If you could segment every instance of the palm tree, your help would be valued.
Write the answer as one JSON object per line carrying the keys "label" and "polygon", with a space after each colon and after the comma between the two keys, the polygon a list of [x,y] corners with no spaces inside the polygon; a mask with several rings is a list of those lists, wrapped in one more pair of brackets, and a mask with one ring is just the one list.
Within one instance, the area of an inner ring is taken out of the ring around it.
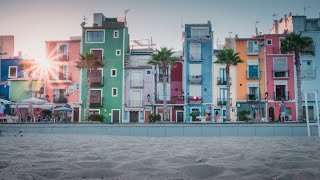
{"label": "palm tree", "polygon": [[89,117],[90,100],[91,94],[91,72],[98,69],[96,68],[103,67],[103,65],[102,61],[99,60],[98,56],[92,53],[87,53],[84,55],[80,55],[80,61],[77,61],[76,64],[77,64],[76,67],[85,69],[87,72],[87,94],[84,119],[86,121],[88,121]]}
{"label": "palm tree", "polygon": [[24,60],[19,63],[19,64],[22,70],[22,71],[27,72],[28,72],[29,77],[28,82],[28,86],[29,96],[31,99],[32,95],[32,83],[33,79],[32,76],[33,76],[32,74],[35,69],[35,62],[32,60]]}
{"label": "palm tree", "polygon": [[227,90],[227,94],[226,111],[226,119],[229,120],[230,120],[230,81],[230,66],[237,66],[239,62],[240,63],[243,63],[239,56],[239,53],[235,53],[232,49],[224,49],[226,50],[221,50],[219,54],[217,56],[217,61],[213,62],[219,64],[226,64],[226,76]]}
{"label": "palm tree", "polygon": [[173,50],[166,47],[162,47],[159,51],[157,48],[156,52],[157,51],[156,53],[152,54],[152,60],[149,61],[148,64],[156,65],[157,67],[161,68],[163,75],[162,73],[163,87],[163,93],[164,97],[163,106],[163,112],[164,116],[163,120],[166,121],[167,121],[168,114],[167,113],[167,86],[168,74],[169,66],[173,66],[176,64],[177,58],[171,56],[175,53],[172,51]]}
{"label": "palm tree", "polygon": [[298,34],[294,32],[287,34],[285,39],[281,42],[281,50],[284,51],[293,51],[295,59],[294,63],[296,67],[297,86],[298,110],[298,119],[300,122],[303,118],[302,96],[301,91],[301,70],[300,53],[305,52],[314,55],[314,49],[310,48],[313,44],[313,39],[309,37],[301,36],[301,33]]}

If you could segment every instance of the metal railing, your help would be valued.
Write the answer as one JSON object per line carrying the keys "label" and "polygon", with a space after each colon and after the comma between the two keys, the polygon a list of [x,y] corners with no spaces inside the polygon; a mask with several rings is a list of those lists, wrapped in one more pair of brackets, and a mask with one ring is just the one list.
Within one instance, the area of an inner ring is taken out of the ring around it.
{"label": "metal railing", "polygon": [[57,53],[57,57],[56,60],[61,61],[68,61],[69,59],[68,55],[64,53]]}
{"label": "metal railing", "polygon": [[284,91],[280,93],[279,92],[275,92],[274,95],[274,100],[277,101],[288,101],[290,99],[289,95],[289,91]]}
{"label": "metal railing", "polygon": [[247,94],[247,101],[259,101],[259,96],[255,94]]}
{"label": "metal railing", "polygon": [[91,85],[96,86],[102,86],[104,81],[104,77],[98,76],[95,76],[91,77]]}
{"label": "metal railing", "polygon": [[201,84],[202,82],[202,76],[200,75],[189,75],[188,82],[191,84]]}
{"label": "metal railing", "polygon": [[103,106],[103,98],[102,97],[98,97],[91,95],[90,100],[90,106],[94,107]]}
{"label": "metal railing", "polygon": [[273,71],[273,77],[276,78],[288,78],[289,76],[289,70],[285,70],[287,71]]}
{"label": "metal railing", "polygon": [[190,54],[188,59],[190,60],[188,61],[202,61],[201,54],[202,53],[194,53]]}
{"label": "metal railing", "polygon": [[63,95],[59,95],[61,96],[54,96],[53,101],[53,103],[67,103],[67,98]]}
{"label": "metal railing", "polygon": [[[218,106],[226,106],[227,104],[227,98],[217,98],[217,102]],[[232,104],[232,98],[229,98],[230,104],[231,106]]]}
{"label": "metal railing", "polygon": [[217,85],[226,85],[227,83],[226,78],[217,77]]}
{"label": "metal railing", "polygon": [[72,81],[72,73],[68,72],[70,73],[64,74],[54,75],[50,75],[49,78],[50,81]]}

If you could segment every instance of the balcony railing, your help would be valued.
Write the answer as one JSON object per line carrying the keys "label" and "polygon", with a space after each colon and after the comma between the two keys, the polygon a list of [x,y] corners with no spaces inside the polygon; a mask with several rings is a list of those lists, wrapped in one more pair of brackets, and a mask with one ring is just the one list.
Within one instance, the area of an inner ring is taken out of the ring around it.
{"label": "balcony railing", "polygon": [[188,83],[189,82],[191,84],[201,84],[202,82],[202,75],[189,75]]}
{"label": "balcony railing", "polygon": [[68,61],[69,59],[68,55],[64,53],[57,53],[57,57],[56,60],[61,61]]}
{"label": "balcony railing", "polygon": [[258,101],[259,100],[259,96],[255,94],[247,94],[247,101]]}
{"label": "balcony railing", "polygon": [[71,83],[72,79],[72,73],[68,73],[66,74],[52,75],[49,76],[49,78],[50,82],[61,81],[70,81]]}
{"label": "balcony railing", "polygon": [[67,98],[64,96],[60,96],[62,95],[58,96],[56,96],[58,95],[54,96],[53,101],[53,103],[67,103]]}
{"label": "balcony railing", "polygon": [[104,78],[105,77],[97,76],[92,76],[91,79],[91,85],[96,86],[103,86]]}
{"label": "balcony railing", "polygon": [[[226,106],[227,104],[227,98],[217,98],[217,102],[218,106]],[[232,99],[230,98],[229,97],[230,105],[232,105]]]}
{"label": "balcony railing", "polygon": [[143,88],[144,86],[144,80],[142,79],[135,79],[131,80],[130,84],[131,88]]}
{"label": "balcony railing", "polygon": [[129,106],[132,107],[143,107],[143,105],[142,100],[130,100],[129,102]]}
{"label": "balcony railing", "polygon": [[90,106],[95,107],[103,106],[103,98],[99,97],[101,96],[98,97],[91,95],[90,100]]}
{"label": "balcony railing", "polygon": [[226,78],[217,77],[217,85],[226,85],[226,83],[227,85]]}
{"label": "balcony railing", "polygon": [[200,96],[194,97],[196,96],[189,96],[189,104],[201,104],[202,102],[202,97]]}
{"label": "balcony railing", "polygon": [[276,78],[288,78],[289,76],[289,70],[285,70],[287,71],[273,71],[273,77]]}
{"label": "balcony railing", "polygon": [[190,54],[188,59],[190,60],[188,61],[200,61],[198,62],[202,61],[201,54],[202,53],[193,53],[191,54]]}
{"label": "balcony railing", "polygon": [[279,48],[273,47],[273,54],[289,54],[289,52],[287,51],[281,51],[281,49]]}
{"label": "balcony railing", "polygon": [[305,79],[309,78],[313,79],[316,78],[316,70],[302,70],[301,73],[301,78],[305,78]]}
{"label": "balcony railing", "polygon": [[277,101],[288,101],[290,99],[289,96],[289,91],[283,91],[281,92],[275,92],[274,95],[274,100]]}

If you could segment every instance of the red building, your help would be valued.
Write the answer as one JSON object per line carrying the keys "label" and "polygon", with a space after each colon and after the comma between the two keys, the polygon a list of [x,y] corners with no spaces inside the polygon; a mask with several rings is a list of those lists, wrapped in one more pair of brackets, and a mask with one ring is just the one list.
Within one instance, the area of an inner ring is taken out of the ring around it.
{"label": "red building", "polygon": [[[181,58],[178,61],[175,66],[170,68],[168,76],[167,89],[168,116],[170,117],[166,118],[172,122],[184,122],[183,112],[184,100],[184,95],[182,79],[183,66],[183,62]],[[162,121],[163,119],[163,103],[164,99],[163,94],[163,90],[162,73],[161,69],[160,69],[156,67],[157,72],[155,76],[155,104],[154,108],[155,112],[160,114],[161,116]]]}
{"label": "red building", "polygon": [[296,106],[295,89],[295,85],[294,58],[292,53],[286,52],[280,50],[281,44],[281,40],[285,39],[285,35],[281,34],[282,35],[272,34],[266,34],[265,37],[265,55],[266,73],[265,71],[266,78],[266,82],[267,92],[265,93],[267,96],[267,118],[273,121],[278,121],[280,114],[280,107],[279,105],[283,100],[286,107],[286,120],[296,120]]}
{"label": "red building", "polygon": [[74,109],[74,114],[73,118],[76,123],[79,119],[79,109],[81,101],[79,100],[80,94],[80,70],[76,66],[76,61],[79,61],[80,57],[80,45],[81,41],[80,37],[75,37],[68,40],[50,41],[46,41],[46,56],[50,63],[49,69],[46,81],[45,90],[46,98],[47,100],[56,104],[62,106],[67,104]]}

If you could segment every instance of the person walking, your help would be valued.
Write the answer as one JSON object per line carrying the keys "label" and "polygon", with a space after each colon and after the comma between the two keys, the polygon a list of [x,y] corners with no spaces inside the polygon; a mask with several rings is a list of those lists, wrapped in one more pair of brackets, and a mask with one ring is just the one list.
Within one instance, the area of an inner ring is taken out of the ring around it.
{"label": "person walking", "polygon": [[281,117],[280,115],[281,119],[281,122],[285,123],[283,122],[285,122],[286,112],[286,107],[284,103],[284,101],[282,101],[280,105],[281,109]]}
{"label": "person walking", "polygon": [[[0,107],[0,117],[5,117],[5,107],[3,103],[4,102],[1,102]],[[3,122],[6,122],[6,119],[3,119]]]}

